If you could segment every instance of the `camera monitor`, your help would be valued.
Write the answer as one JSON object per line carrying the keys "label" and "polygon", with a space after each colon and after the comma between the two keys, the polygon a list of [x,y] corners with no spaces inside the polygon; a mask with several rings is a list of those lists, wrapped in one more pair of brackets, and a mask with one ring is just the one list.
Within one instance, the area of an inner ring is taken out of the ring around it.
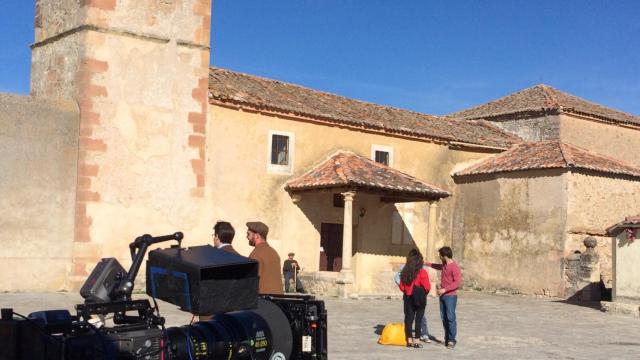
{"label": "camera monitor", "polygon": [[258,274],[258,263],[254,260],[218,249],[208,245],[185,248],[176,248],[160,249],[149,252],[147,263],[146,280],[146,288],[147,294],[178,306],[183,310],[198,315],[211,315],[226,312],[257,308]]}
{"label": "camera monitor", "polygon": [[83,285],[80,291],[81,296],[85,299],[86,302],[101,303],[112,301],[113,291],[118,285],[121,279],[127,276],[127,272],[115,258],[103,258],[96,266]]}

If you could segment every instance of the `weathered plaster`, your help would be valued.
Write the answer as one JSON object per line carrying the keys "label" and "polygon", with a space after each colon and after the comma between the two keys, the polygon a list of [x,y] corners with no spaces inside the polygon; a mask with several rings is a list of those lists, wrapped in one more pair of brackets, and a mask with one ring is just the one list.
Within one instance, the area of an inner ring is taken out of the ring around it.
{"label": "weathered plaster", "polygon": [[[611,245],[614,256],[614,263],[615,269],[614,273],[613,300],[623,302],[630,300],[640,300],[640,283],[638,280],[640,277],[640,240],[629,241],[627,232],[624,231],[615,238],[611,238]],[[636,234],[640,236],[640,231],[636,230]]]}
{"label": "weathered plaster", "polygon": [[77,151],[78,143],[77,139],[79,119],[77,105],[67,102],[54,102],[23,96],[0,94],[0,156],[2,167],[0,174],[0,249],[0,289],[6,291],[48,289],[56,290],[63,289],[71,262],[74,222]]}
{"label": "weathered plaster", "polygon": [[463,262],[465,280],[482,288],[505,289],[518,292],[553,295],[561,295],[563,290],[562,270],[566,205],[566,174],[558,170],[549,171],[533,171],[459,179],[459,196],[456,203],[457,218],[455,235],[463,238],[454,249],[454,256]]}
{"label": "weathered plaster", "polygon": [[560,136],[563,141],[601,154],[606,155],[633,165],[640,166],[640,151],[637,151],[640,137],[640,128],[633,128],[583,119],[568,115],[560,115]]}

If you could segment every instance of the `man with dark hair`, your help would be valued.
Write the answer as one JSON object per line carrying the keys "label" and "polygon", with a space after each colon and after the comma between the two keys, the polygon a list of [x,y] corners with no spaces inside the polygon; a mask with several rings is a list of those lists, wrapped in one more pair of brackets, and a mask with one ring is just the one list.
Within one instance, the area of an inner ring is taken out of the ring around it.
{"label": "man with dark hair", "polygon": [[280,258],[276,251],[267,243],[267,236],[269,229],[267,225],[261,222],[247,222],[247,238],[250,246],[254,246],[254,250],[250,253],[249,258],[256,260],[259,264],[258,274],[259,276],[259,294],[283,294],[282,280],[280,274]]}
{"label": "man with dark hair", "polygon": [[437,293],[440,297],[440,312],[445,334],[445,344],[447,348],[451,349],[455,348],[457,342],[456,338],[457,330],[456,314],[455,314],[457,302],[457,289],[459,288],[461,280],[461,270],[457,263],[452,258],[453,256],[451,247],[445,246],[438,250],[439,256],[442,263],[440,264],[425,262],[425,265],[430,266],[435,269],[442,271],[440,284]]}
{"label": "man with dark hair", "polygon": [[233,240],[235,234],[235,230],[229,222],[219,221],[214,225],[212,234],[215,247],[224,251],[239,255],[239,253],[233,248],[231,244]]}

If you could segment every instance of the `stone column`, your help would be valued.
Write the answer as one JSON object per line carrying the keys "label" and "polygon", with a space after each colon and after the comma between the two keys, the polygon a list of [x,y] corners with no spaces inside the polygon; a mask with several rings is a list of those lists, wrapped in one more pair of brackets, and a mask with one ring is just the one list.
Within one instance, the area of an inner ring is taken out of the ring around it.
{"label": "stone column", "polygon": [[437,213],[437,201],[430,201],[429,204],[428,230],[427,237],[427,242],[426,257],[427,261],[434,262],[436,259],[435,249],[435,245]]}
{"label": "stone column", "polygon": [[352,246],[353,202],[355,192],[346,192],[342,194],[344,198],[343,234],[342,265],[341,271],[336,281],[339,286],[339,294],[346,299],[353,290],[354,282],[354,274],[351,266],[352,254]]}
{"label": "stone column", "polygon": [[353,210],[353,200],[356,192],[346,192],[342,194],[344,198],[344,206],[343,229],[343,238],[342,261],[342,268],[341,272],[345,272],[351,273],[352,271],[351,263],[352,257],[352,244]]}

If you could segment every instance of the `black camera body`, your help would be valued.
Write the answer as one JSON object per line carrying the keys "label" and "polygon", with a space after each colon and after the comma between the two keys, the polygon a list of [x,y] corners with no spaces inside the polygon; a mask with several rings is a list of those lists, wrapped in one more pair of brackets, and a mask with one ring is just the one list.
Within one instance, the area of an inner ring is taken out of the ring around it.
{"label": "black camera body", "polygon": [[[0,321],[0,360],[150,359],[167,360],[242,359],[262,360],[311,359],[327,359],[327,315],[324,302],[311,296],[258,295],[258,262],[208,246],[181,248],[182,233],[157,237],[143,235],[130,244],[133,263],[128,273],[114,258],[102,259],[94,269],[80,291],[86,303],[76,305],[77,315],[72,316],[67,310],[51,310],[35,312],[26,317],[21,317],[10,309],[3,309]],[[152,307],[148,300],[133,300],[131,296],[134,281],[148,245],[169,240],[178,240],[178,246],[150,251],[147,263],[147,293],[153,300],[162,299],[196,315],[206,315],[212,319],[182,326],[166,328],[157,306]],[[113,326],[96,327],[93,321],[112,316]]]}

